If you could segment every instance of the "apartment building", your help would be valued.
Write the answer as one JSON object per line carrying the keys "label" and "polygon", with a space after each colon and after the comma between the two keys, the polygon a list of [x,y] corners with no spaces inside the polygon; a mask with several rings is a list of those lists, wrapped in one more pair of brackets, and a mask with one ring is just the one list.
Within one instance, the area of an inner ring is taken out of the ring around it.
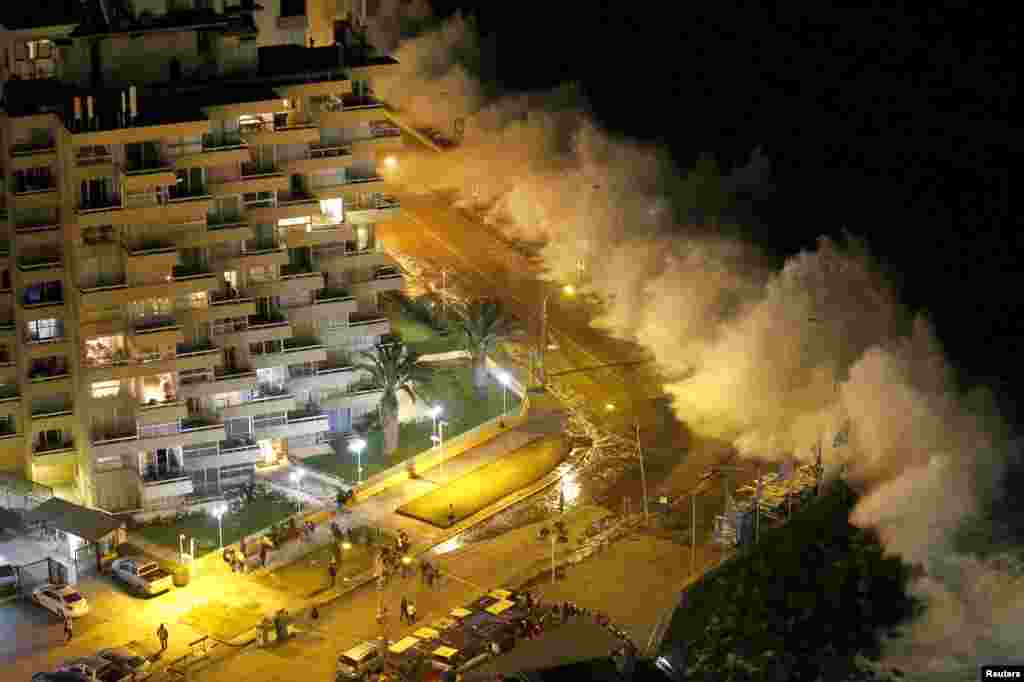
{"label": "apartment building", "polygon": [[289,454],[325,452],[364,415],[375,410],[381,393],[352,367],[353,354],[372,347],[391,330],[377,303],[381,294],[403,287],[402,275],[375,238],[376,227],[399,211],[377,166],[403,147],[403,133],[374,95],[373,84],[396,62],[336,47],[256,46],[255,10],[198,0],[192,2],[65,2],[61,11],[0,18],[0,63],[9,64],[0,118],[0,468],[53,487],[62,495],[113,511],[150,508],[213,495],[251,480],[256,466]]}

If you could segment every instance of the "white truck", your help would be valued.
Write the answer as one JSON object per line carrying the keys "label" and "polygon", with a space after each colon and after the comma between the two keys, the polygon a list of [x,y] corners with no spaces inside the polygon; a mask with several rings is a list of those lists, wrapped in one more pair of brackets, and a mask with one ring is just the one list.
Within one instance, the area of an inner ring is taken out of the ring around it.
{"label": "white truck", "polygon": [[114,559],[111,566],[112,574],[138,593],[147,596],[153,596],[170,590],[173,584],[173,578],[169,573],[160,568],[156,562],[138,558],[129,558]]}

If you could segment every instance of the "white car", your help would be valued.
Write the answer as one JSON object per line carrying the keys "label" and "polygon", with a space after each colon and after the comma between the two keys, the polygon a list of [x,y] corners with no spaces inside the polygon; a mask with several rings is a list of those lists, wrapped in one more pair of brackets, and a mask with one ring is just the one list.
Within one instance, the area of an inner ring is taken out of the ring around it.
{"label": "white car", "polygon": [[32,600],[56,615],[63,617],[68,616],[75,618],[86,615],[89,611],[88,602],[77,589],[69,585],[45,584],[36,588],[32,592]]}

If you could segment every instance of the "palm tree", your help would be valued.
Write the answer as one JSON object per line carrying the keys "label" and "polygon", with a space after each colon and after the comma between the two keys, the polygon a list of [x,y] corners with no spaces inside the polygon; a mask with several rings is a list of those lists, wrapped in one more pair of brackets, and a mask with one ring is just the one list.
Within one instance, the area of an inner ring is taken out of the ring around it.
{"label": "palm tree", "polygon": [[374,351],[363,351],[359,354],[365,359],[354,364],[354,368],[362,370],[369,374],[374,384],[383,389],[380,405],[382,427],[384,436],[384,455],[390,455],[397,449],[399,442],[398,406],[398,392],[403,391],[415,402],[418,398],[417,392],[420,386],[429,381],[432,371],[429,366],[418,363],[419,355],[400,343],[379,344]]}
{"label": "palm tree", "polygon": [[487,386],[487,375],[486,360],[487,354],[493,351],[498,340],[510,332],[510,320],[503,315],[501,305],[498,301],[488,300],[472,301],[467,307],[458,311],[461,326],[465,334],[467,349],[473,358],[474,366],[474,384],[479,394],[484,394]]}

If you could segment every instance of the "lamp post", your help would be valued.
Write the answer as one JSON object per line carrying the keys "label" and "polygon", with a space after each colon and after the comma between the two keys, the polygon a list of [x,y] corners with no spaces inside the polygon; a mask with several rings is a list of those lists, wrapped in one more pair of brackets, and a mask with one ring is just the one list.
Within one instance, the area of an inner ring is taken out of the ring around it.
{"label": "lamp post", "polygon": [[432,428],[433,430],[433,435],[436,436],[437,434],[438,426],[437,426],[439,417],[443,412],[443,407],[440,405],[434,405],[429,411],[433,424]]}
{"label": "lamp post", "polygon": [[[448,425],[448,422],[444,420],[438,420],[435,424],[436,433],[430,437],[438,449],[439,456],[443,458],[444,430]],[[444,474],[444,462],[442,458],[440,465],[442,469],[441,473]]]}
{"label": "lamp post", "polygon": [[362,476],[361,453],[366,445],[366,441],[360,438],[356,438],[349,442],[348,449],[356,456],[357,462],[357,484],[362,482]]}
{"label": "lamp post", "polygon": [[506,372],[502,371],[496,376],[503,387],[503,409],[502,416],[507,417],[508,408],[507,403],[507,396],[510,380],[510,375]]}
{"label": "lamp post", "polygon": [[227,509],[226,505],[221,504],[214,508],[213,513],[218,522],[219,541],[220,549],[223,550],[223,539],[222,518]]}
{"label": "lamp post", "polygon": [[301,511],[302,505],[301,494],[302,490],[301,487],[301,483],[303,476],[303,471],[296,471],[291,474],[291,479],[298,489],[299,495],[297,495],[297,511]]}
{"label": "lamp post", "polygon": [[[535,377],[542,388],[546,383],[545,357],[548,346],[548,305],[552,294],[549,292],[543,297],[541,312],[538,361],[538,370]],[[570,283],[562,287],[561,292],[566,296],[571,297],[575,295],[575,288]]]}

